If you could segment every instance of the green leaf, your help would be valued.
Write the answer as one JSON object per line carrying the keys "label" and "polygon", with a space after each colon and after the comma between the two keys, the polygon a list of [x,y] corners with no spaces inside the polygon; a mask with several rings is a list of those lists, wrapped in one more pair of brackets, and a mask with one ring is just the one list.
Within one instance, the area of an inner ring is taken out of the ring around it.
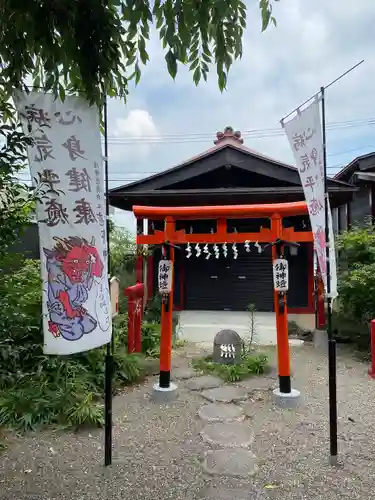
{"label": "green leaf", "polygon": [[269,24],[271,18],[272,8],[269,2],[269,0],[261,0],[260,3],[262,22],[262,32],[264,32],[267,28]]}
{"label": "green leaf", "polygon": [[227,76],[225,72],[224,71],[220,71],[218,74],[218,84],[220,91],[222,91],[226,88],[227,82]]}
{"label": "green leaf", "polygon": [[136,60],[136,56],[135,55],[133,56],[128,58],[126,62],[126,66],[130,66],[134,64]]}
{"label": "green leaf", "polygon": [[201,77],[201,68],[198,66],[195,70],[193,74],[193,80],[196,86],[197,85],[198,85],[200,81]]}
{"label": "green leaf", "polygon": [[167,66],[169,74],[171,75],[173,79],[176,77],[177,73],[177,61],[175,56],[171,50],[169,50],[166,55],[165,57],[166,63],[167,61]]}
{"label": "green leaf", "polygon": [[135,83],[138,84],[140,80],[141,76],[141,71],[138,62],[136,62],[134,71],[135,75]]}
{"label": "green leaf", "polygon": [[146,51],[146,45],[145,40],[142,36],[139,40],[138,45],[138,47],[140,55],[141,60],[143,64],[146,64],[149,59],[149,57]]}
{"label": "green leaf", "polygon": [[64,85],[59,84],[59,97],[62,102],[64,102],[65,98],[65,90],[63,86]]}
{"label": "green leaf", "polygon": [[195,70],[195,69],[199,64],[199,59],[197,59],[199,58],[195,59],[189,67],[189,71],[191,71]]}
{"label": "green leaf", "polygon": [[38,75],[34,78],[33,82],[33,86],[37,89],[40,88],[40,75]]}

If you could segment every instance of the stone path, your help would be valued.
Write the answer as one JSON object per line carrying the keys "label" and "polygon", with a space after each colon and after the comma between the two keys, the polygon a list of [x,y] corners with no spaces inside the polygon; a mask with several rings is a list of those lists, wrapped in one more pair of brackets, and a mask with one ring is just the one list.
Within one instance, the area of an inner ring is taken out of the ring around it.
{"label": "stone path", "polygon": [[[0,500],[215,500],[373,500],[375,487],[373,460],[375,444],[375,381],[368,378],[366,365],[345,354],[338,354],[338,370],[339,458],[343,465],[336,469],[329,466],[327,356],[308,346],[292,348],[293,386],[302,392],[303,400],[296,410],[284,410],[273,405],[272,391],[277,380],[275,372],[232,385],[208,379],[209,389],[191,368],[191,358],[206,355],[199,347],[187,346],[174,353],[172,375],[179,388],[179,399],[168,404],[156,405],[150,396],[157,377],[152,377],[138,386],[125,389],[113,401],[114,426],[113,431],[114,461],[112,467],[103,468],[104,429],[74,431],[48,430],[24,436],[10,435],[8,449],[0,457]],[[275,350],[267,349],[272,365],[275,365]]]}
{"label": "stone path", "polygon": [[[203,443],[206,447],[202,464],[203,471],[212,476],[228,476],[248,478],[256,473],[257,468],[255,455],[251,450],[251,446],[254,440],[254,435],[248,415],[240,405],[241,402],[245,402],[249,397],[249,393],[259,387],[269,390],[273,385],[270,379],[263,380],[261,384],[253,379],[244,382],[241,387],[225,384],[222,380],[215,377],[202,375],[198,377],[192,375],[186,386],[192,391],[201,391],[201,397],[212,402],[209,404],[205,403],[198,409],[198,415],[206,424],[200,433]],[[228,497],[228,490],[215,489],[210,486],[206,491],[204,499],[217,498],[219,494],[224,498],[231,498],[235,499],[248,498],[249,490],[238,490],[234,495],[232,489]]]}
{"label": "stone path", "polygon": [[[257,472],[257,459],[251,448],[254,438],[250,417],[254,415],[248,410],[250,394],[259,391],[268,391],[275,387],[275,370],[271,370],[269,374],[262,378],[254,377],[236,384],[226,384],[219,378],[205,375],[197,376],[193,371],[177,369],[174,376],[181,381],[187,379],[187,386],[190,391],[199,392],[203,399],[211,402],[204,402],[198,411],[198,417],[206,423],[200,433],[204,448],[202,466],[203,471],[211,476],[233,477],[249,479]],[[211,484],[199,493],[202,499],[249,500],[250,489],[216,488]]]}

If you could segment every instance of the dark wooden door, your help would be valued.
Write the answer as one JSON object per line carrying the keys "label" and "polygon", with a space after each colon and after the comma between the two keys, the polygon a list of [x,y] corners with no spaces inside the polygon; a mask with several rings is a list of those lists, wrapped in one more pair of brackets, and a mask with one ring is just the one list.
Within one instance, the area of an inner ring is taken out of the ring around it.
{"label": "dark wooden door", "polygon": [[189,259],[185,259],[185,291],[186,297],[185,308],[192,310],[245,310],[250,304],[254,304],[258,311],[273,311],[273,294],[271,251],[269,247],[260,254],[254,247],[250,253],[245,252],[244,245],[238,245],[238,259],[233,259],[232,247],[228,244],[228,255],[226,259],[220,251],[220,259],[212,257],[206,261],[203,254],[198,258],[193,256]]}

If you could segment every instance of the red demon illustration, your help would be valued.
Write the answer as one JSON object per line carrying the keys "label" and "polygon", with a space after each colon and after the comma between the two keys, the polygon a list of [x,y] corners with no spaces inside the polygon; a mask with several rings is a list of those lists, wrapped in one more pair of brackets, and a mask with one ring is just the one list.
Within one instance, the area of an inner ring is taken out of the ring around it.
{"label": "red demon illustration", "polygon": [[91,242],[79,237],[70,237],[64,238],[54,237],[56,243],[53,249],[43,249],[46,256],[46,266],[48,274],[48,300],[47,304],[49,313],[49,329],[55,337],[61,336],[67,340],[78,340],[85,334],[92,332],[97,327],[97,320],[85,310],[83,306],[87,300],[95,277],[102,277],[104,267],[95,245],[94,238]]}

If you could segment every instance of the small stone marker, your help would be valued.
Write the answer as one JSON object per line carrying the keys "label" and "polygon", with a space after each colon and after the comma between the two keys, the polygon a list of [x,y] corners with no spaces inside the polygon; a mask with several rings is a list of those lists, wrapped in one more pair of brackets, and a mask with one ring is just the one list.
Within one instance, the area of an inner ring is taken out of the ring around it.
{"label": "small stone marker", "polygon": [[233,330],[225,329],[227,330],[222,330],[215,335],[213,350],[213,361],[217,363],[224,364],[238,364],[241,362],[242,340],[238,333]]}

